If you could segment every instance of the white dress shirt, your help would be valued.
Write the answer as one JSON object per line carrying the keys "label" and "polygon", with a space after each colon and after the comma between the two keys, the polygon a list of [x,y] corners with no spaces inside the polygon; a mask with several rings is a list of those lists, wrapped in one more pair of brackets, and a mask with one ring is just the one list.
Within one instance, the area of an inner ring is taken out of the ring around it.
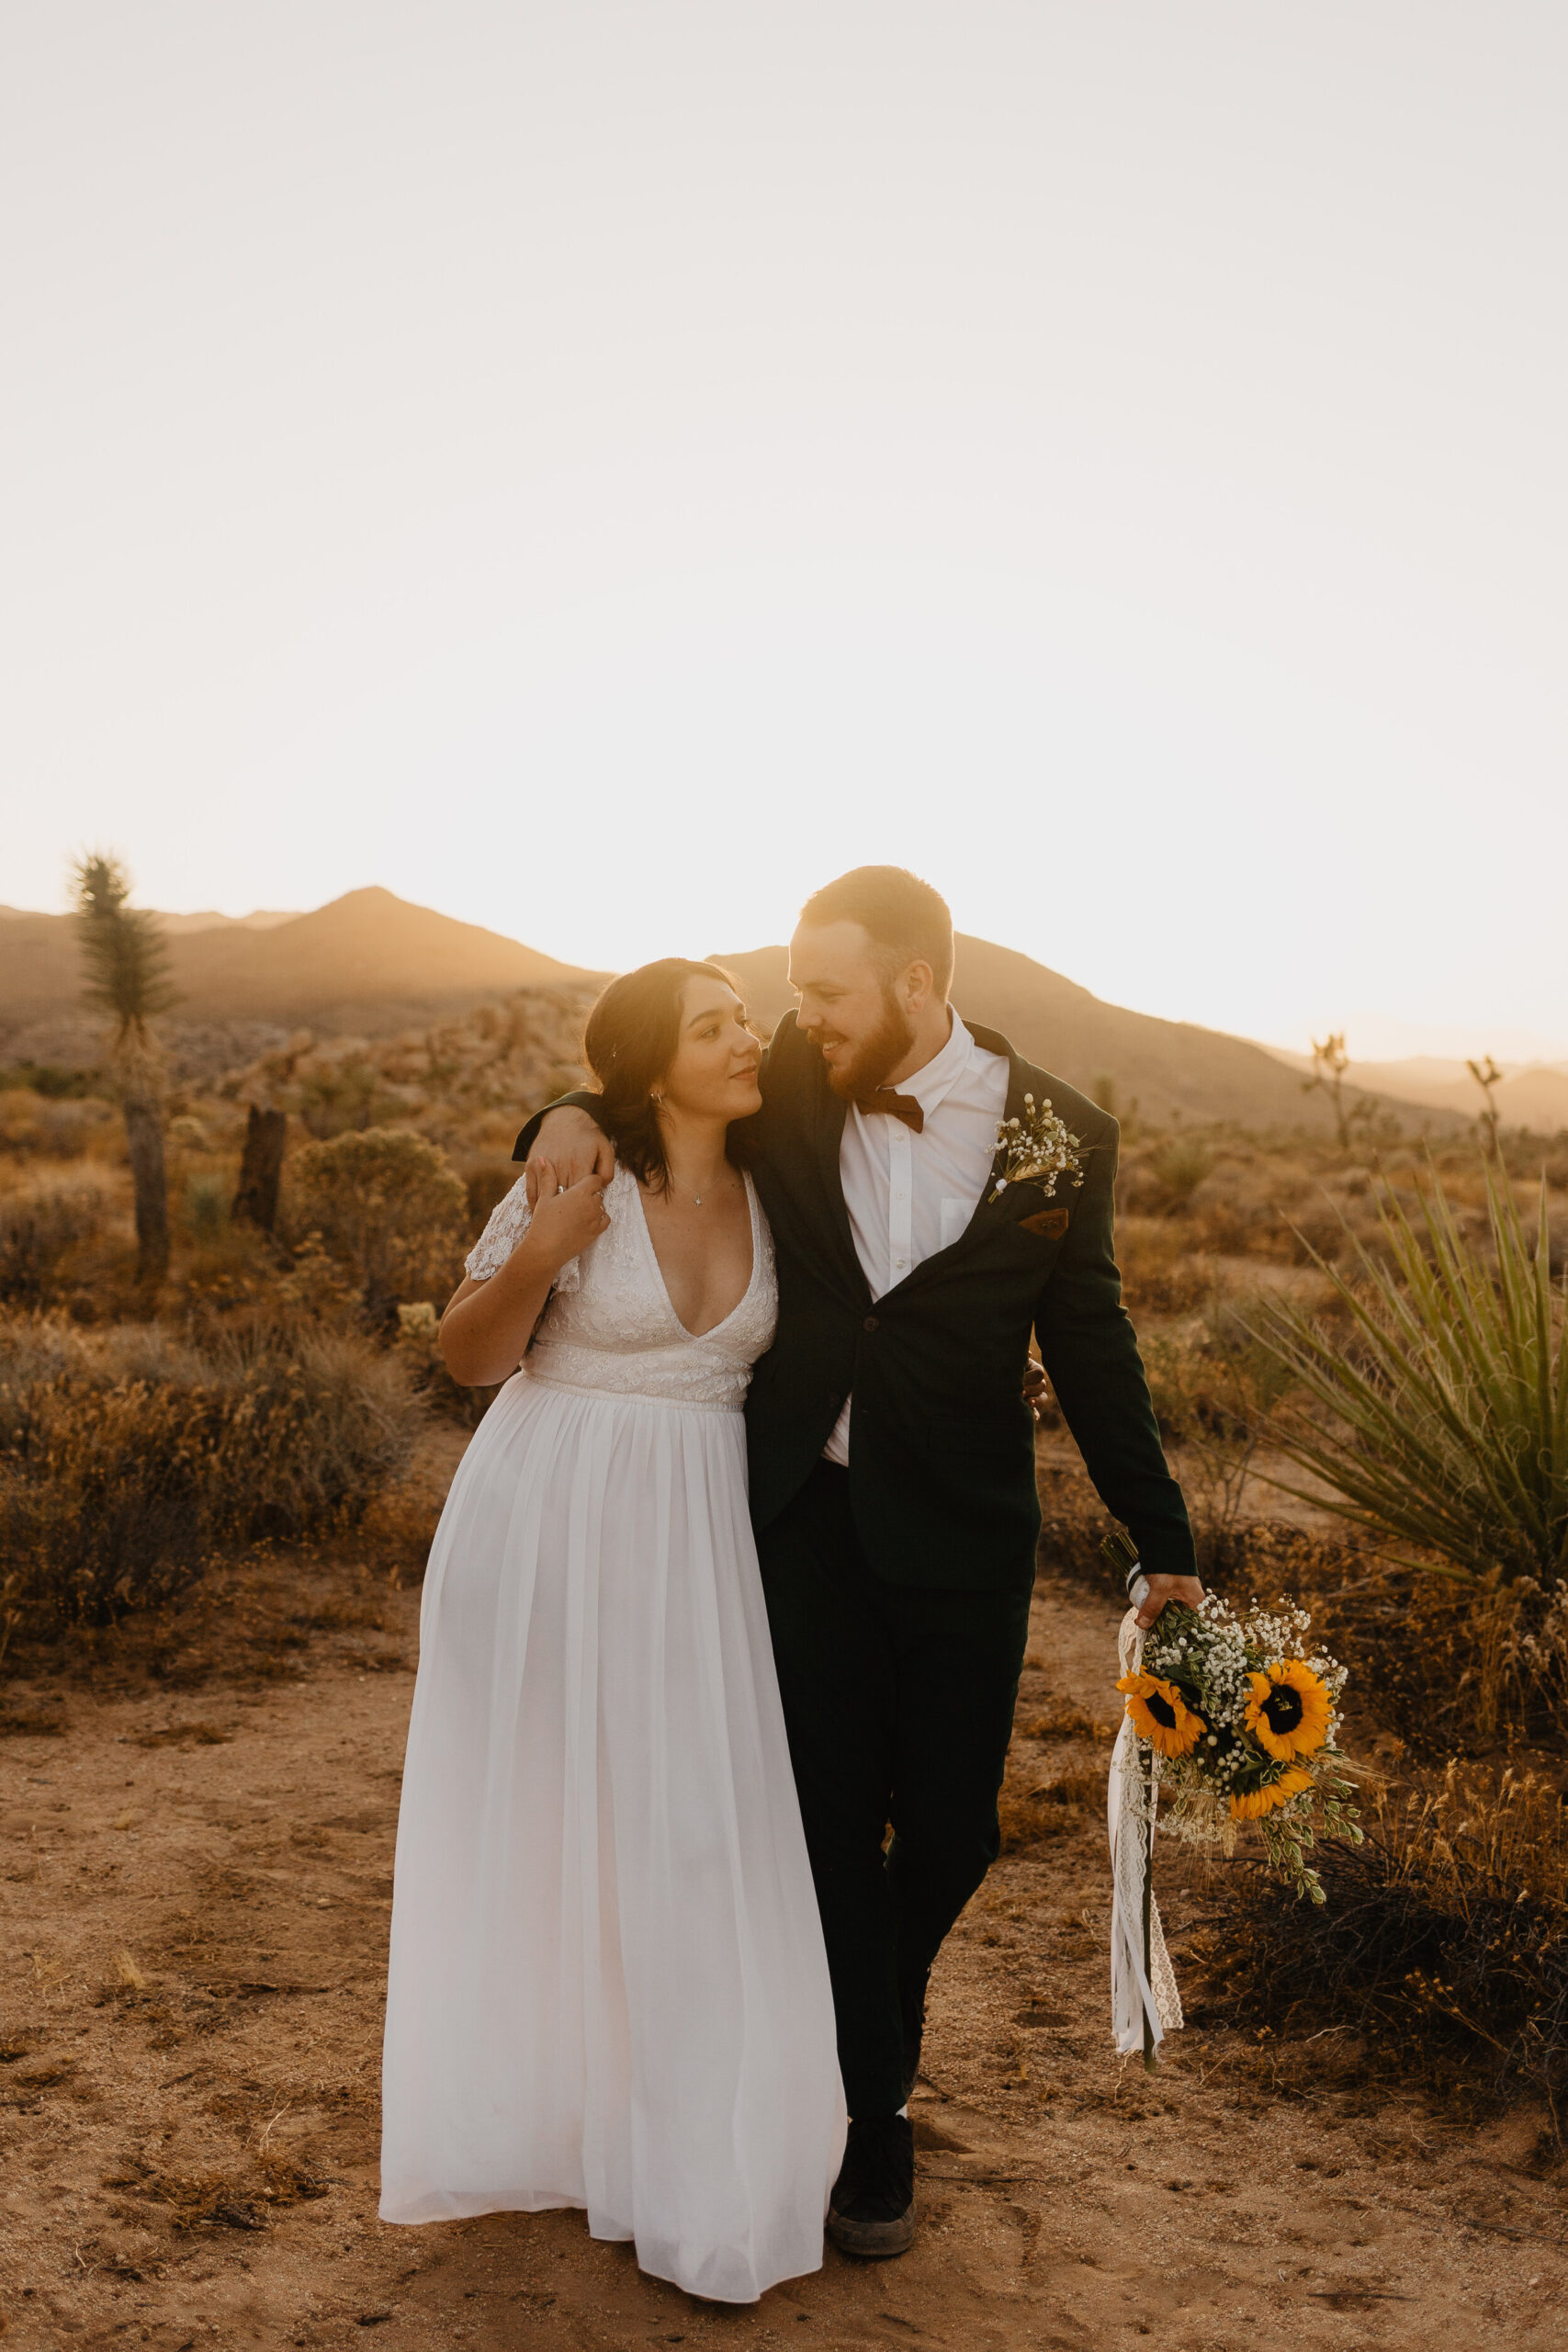
{"label": "white dress shirt", "polygon": [[[894,1115],[849,1107],[840,1152],[840,1172],[855,1249],[874,1299],[896,1288],[919,1263],[961,1238],[979,1203],[995,1157],[998,1125],[1005,1109],[1010,1070],[1007,1059],[980,1047],[955,1012],[948,1042],[931,1060],[892,1090],[919,1102],[925,1122],[919,1136]],[[824,1451],[824,1459],[848,1465],[852,1399],[847,1399]]]}

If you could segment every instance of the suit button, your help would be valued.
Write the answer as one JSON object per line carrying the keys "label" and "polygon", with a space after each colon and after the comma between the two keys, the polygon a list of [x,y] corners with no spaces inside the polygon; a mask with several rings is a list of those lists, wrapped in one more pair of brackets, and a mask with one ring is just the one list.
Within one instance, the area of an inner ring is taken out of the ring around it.
{"label": "suit button", "polygon": [[874,1332],[878,1327],[878,1317],[874,1315],[869,1315],[864,1317],[863,1328],[868,1332]]}

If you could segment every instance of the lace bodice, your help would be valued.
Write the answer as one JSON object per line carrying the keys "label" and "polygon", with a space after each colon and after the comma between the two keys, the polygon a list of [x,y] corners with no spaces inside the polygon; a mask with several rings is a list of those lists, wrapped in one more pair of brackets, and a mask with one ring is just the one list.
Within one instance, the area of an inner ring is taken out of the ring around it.
{"label": "lace bodice", "polygon": [[[560,1273],[523,1368],[525,1375],[562,1386],[637,1396],[670,1405],[739,1411],[744,1402],[753,1363],[772,1342],[776,1319],[777,1294],[771,1234],[750,1177],[744,1178],[752,1224],[752,1274],[746,1293],[726,1320],[700,1337],[687,1331],[676,1316],[657,1261],[637,1181],[626,1169],[618,1169],[604,1195],[610,1227]],[[504,1264],[532,1221],[522,1178],[496,1208],[466,1263],[470,1277],[486,1280]]]}

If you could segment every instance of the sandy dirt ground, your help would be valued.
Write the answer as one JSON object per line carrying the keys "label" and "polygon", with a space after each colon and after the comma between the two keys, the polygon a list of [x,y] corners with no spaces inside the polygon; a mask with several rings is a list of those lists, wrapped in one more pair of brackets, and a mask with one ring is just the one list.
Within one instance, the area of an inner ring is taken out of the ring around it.
{"label": "sandy dirt ground", "polygon": [[[953,1935],[940,1964],[916,2114],[920,2237],[902,2262],[862,2267],[828,2252],[823,2269],[743,2310],[705,2305],[639,2275],[630,2247],[592,2243],[576,2212],[397,2229],[377,2220],[378,2071],[396,1805],[417,1637],[418,1594],[351,1565],[281,1560],[210,1582],[147,1649],[109,1647],[90,1673],[13,1684],[5,1701],[0,2341],[19,2347],[154,2346],[160,2352],[379,2342],[394,2352],[666,2346],[1114,2348],[1148,2339],[1188,2352],[1561,2345],[1568,2231],[1562,2176],[1534,2169],[1535,2116],[1461,2132],[1411,2098],[1274,2095],[1256,2037],[1190,2028],[1153,2080],[1109,2044],[1103,1785],[1114,1700],[1114,1610],[1075,1587],[1042,1582],[1009,1780],[1010,1849]],[[1172,1850],[1160,1881],[1178,1968],[1213,1886]]]}

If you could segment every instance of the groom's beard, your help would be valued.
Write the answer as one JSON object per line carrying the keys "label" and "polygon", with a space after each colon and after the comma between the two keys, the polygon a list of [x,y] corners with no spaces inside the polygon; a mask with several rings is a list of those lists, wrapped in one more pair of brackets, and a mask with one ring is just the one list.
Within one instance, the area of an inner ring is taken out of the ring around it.
{"label": "groom's beard", "polygon": [[[914,1042],[914,1024],[899,1009],[890,991],[884,995],[883,1015],[875,1029],[845,1058],[826,1066],[830,1088],[847,1102],[869,1094],[886,1082],[890,1072],[906,1057]],[[841,1035],[826,1023],[807,1033],[818,1048],[825,1042],[842,1043]]]}

